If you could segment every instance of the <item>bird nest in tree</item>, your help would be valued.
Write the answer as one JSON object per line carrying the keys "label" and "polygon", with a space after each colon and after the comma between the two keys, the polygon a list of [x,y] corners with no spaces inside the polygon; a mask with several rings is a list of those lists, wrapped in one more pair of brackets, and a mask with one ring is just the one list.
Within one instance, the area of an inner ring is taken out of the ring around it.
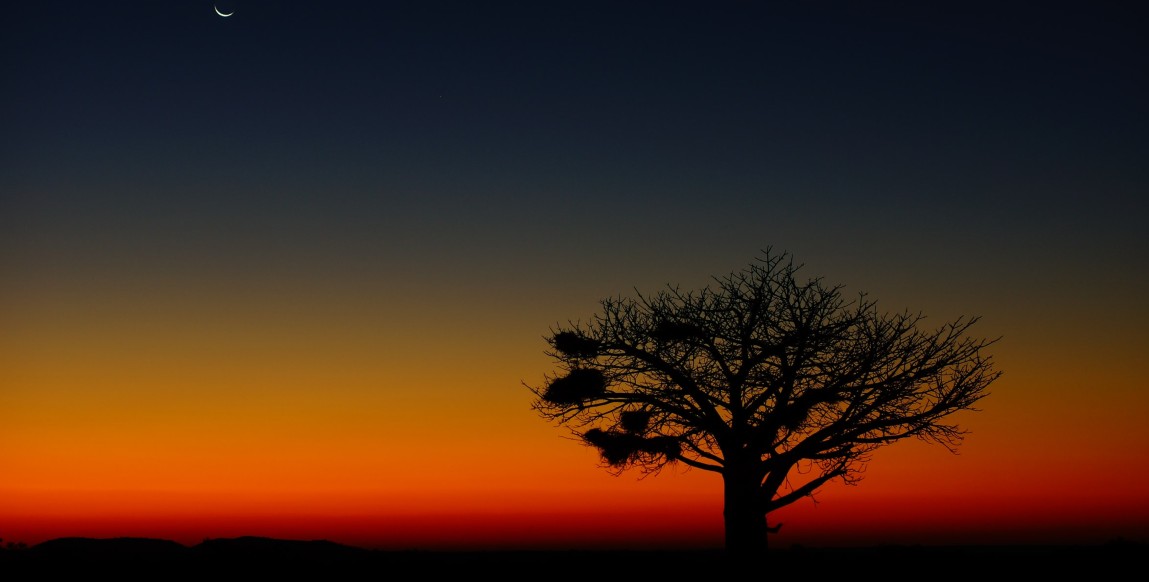
{"label": "bird nest in tree", "polygon": [[620,424],[623,429],[629,433],[638,434],[645,432],[649,425],[651,414],[648,410],[633,410],[631,411],[625,411],[620,414]]}
{"label": "bird nest in tree", "polygon": [[582,434],[585,441],[599,449],[600,453],[605,461],[612,466],[621,466],[636,456],[641,454],[662,455],[671,461],[681,456],[681,445],[675,437],[661,436],[646,438],[631,433],[593,428]]}
{"label": "bird nest in tree", "polygon": [[598,397],[605,393],[606,387],[606,379],[602,372],[594,369],[580,368],[572,370],[565,376],[554,379],[545,390],[543,397],[546,401],[556,404],[577,404]]}
{"label": "bird nest in tree", "polygon": [[556,350],[567,356],[578,357],[592,357],[598,354],[600,344],[597,340],[591,339],[574,332],[568,331],[564,331],[554,335],[552,339],[552,344]]}

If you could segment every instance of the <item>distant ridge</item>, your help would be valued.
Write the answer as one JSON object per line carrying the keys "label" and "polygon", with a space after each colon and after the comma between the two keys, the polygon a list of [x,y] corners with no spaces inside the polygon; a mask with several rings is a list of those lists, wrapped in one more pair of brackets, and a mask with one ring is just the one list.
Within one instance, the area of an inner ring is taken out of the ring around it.
{"label": "distant ridge", "polygon": [[90,573],[100,571],[118,575],[129,574],[143,575],[148,579],[166,579],[223,575],[225,580],[244,572],[258,571],[263,574],[286,574],[318,573],[345,568],[349,572],[378,564],[377,552],[324,540],[289,540],[250,536],[234,538],[210,539],[190,547],[171,540],[127,537],[107,538],[66,537],[46,541],[23,550],[0,552],[0,581],[10,572],[22,572],[42,577],[47,573]]}

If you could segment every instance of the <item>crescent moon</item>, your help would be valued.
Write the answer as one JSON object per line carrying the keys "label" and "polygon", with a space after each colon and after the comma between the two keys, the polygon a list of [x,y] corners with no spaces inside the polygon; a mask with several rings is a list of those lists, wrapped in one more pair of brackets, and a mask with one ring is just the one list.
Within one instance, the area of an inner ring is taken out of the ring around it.
{"label": "crescent moon", "polygon": [[229,13],[224,13],[219,10],[217,6],[213,5],[213,8],[218,15],[222,17],[228,17],[234,14],[234,11]]}

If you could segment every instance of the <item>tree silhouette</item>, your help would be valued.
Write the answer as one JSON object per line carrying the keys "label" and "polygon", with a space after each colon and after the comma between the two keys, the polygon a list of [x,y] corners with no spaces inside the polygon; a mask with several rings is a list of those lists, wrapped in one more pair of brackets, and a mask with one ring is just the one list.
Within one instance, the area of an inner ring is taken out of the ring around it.
{"label": "tree silhouette", "polygon": [[800,268],[789,254],[766,250],[746,269],[718,278],[702,290],[684,291],[673,285],[651,296],[601,300],[601,311],[588,322],[571,322],[550,331],[546,354],[555,360],[560,372],[546,375],[542,385],[526,385],[534,395],[532,407],[541,417],[570,429],[583,444],[597,448],[606,468],[617,474],[630,468],[653,475],[672,462],[721,475],[723,481],[725,550],[734,558],[756,557],[767,549],[767,536],[782,525],[769,525],[769,513],[810,495],[832,480],[856,485],[875,449],[909,437],[940,444],[955,453],[966,431],[945,418],[961,410],[973,411],[998,375],[984,349],[996,341],[965,336],[978,317],[962,317],[929,331],[919,328],[925,316],[910,313],[882,314],[864,292],[853,299],[844,298],[841,286],[826,286],[821,278],[797,279]]}

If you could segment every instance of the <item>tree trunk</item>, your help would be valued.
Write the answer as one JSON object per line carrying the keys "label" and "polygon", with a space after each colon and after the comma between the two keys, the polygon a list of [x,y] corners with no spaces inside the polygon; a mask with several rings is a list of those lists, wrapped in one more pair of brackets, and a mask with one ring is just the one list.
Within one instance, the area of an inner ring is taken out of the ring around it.
{"label": "tree trunk", "polygon": [[724,508],[725,548],[728,555],[737,560],[765,557],[768,547],[768,528],[766,513],[760,500],[760,483],[753,473],[749,464],[728,463],[723,474],[724,486]]}

